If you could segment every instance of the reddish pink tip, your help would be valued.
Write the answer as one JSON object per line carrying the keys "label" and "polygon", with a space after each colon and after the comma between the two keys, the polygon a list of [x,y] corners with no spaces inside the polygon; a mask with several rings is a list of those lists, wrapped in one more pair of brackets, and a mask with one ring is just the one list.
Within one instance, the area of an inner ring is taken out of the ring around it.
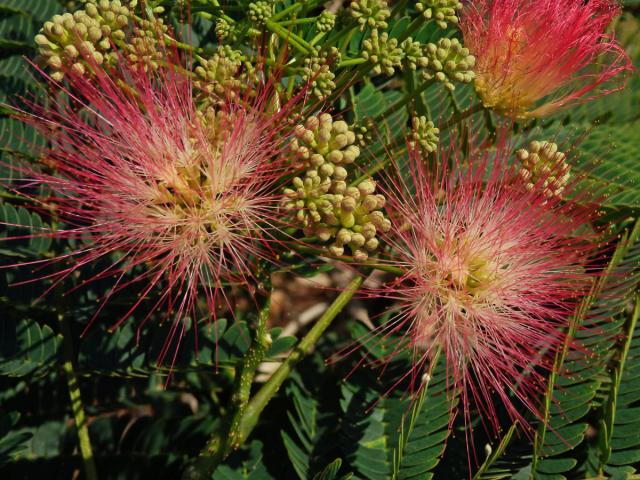
{"label": "reddish pink tip", "polygon": [[[484,105],[514,118],[542,117],[553,113],[560,109],[621,89],[625,80],[622,73],[632,69],[630,60],[624,50],[604,31],[621,9],[614,0],[477,0],[467,4],[461,16],[460,25],[466,46],[476,58],[476,89]],[[619,83],[611,85],[609,81],[616,76]]]}

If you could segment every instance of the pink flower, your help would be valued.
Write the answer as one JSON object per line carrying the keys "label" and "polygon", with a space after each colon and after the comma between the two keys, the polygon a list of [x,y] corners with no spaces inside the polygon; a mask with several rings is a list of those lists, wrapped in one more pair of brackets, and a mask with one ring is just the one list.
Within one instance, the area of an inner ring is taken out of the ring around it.
{"label": "pink flower", "polygon": [[[382,287],[368,291],[370,296],[385,298],[392,302],[393,316],[363,341],[383,345],[390,354],[386,360],[407,349],[413,357],[413,367],[398,383],[409,378],[413,389],[420,389],[420,379],[429,369],[436,354],[444,356],[451,381],[449,393],[460,392],[467,420],[471,402],[483,413],[484,421],[497,428],[498,423],[494,401],[498,398],[511,417],[525,423],[521,405],[535,414],[540,411],[537,402],[545,393],[545,373],[565,339],[563,333],[578,302],[590,284],[588,264],[596,250],[589,237],[578,232],[591,220],[595,210],[546,194],[545,177],[529,185],[508,163],[509,147],[501,144],[492,160],[485,154],[473,154],[468,164],[463,164],[457,152],[438,160],[438,165],[452,165],[432,174],[415,152],[411,154],[407,174],[397,173],[386,181],[387,212],[394,226],[386,239],[393,252],[387,262],[406,273]],[[568,184],[562,193],[577,195]]]}
{"label": "pink flower", "polygon": [[618,78],[621,84],[605,87],[605,83],[621,73],[632,69],[628,56],[616,42],[604,33],[611,20],[619,13],[620,7],[612,0],[476,0],[467,4],[461,16],[460,23],[465,45],[476,58],[476,89],[484,105],[512,118],[543,117],[561,109],[621,89],[623,75]]}
{"label": "pink flower", "polygon": [[41,184],[53,192],[48,201],[69,228],[54,233],[59,238],[80,240],[76,251],[57,260],[75,260],[60,273],[58,280],[101,258],[108,266],[90,279],[115,277],[113,288],[105,300],[124,291],[137,292],[137,299],[117,325],[143,304],[151,305],[142,324],[164,306],[166,316],[175,320],[169,344],[177,333],[180,340],[190,319],[215,317],[216,308],[227,300],[225,285],[237,282],[246,287],[258,283],[254,275],[258,261],[275,259],[273,235],[277,230],[277,209],[282,201],[280,180],[285,168],[286,133],[283,129],[284,119],[296,105],[287,103],[274,112],[270,86],[257,87],[242,99],[199,111],[193,97],[191,76],[175,64],[154,71],[122,62],[115,69],[104,71],[97,66],[91,79],[68,70],[64,75],[69,84],[67,98],[51,95],[48,108],[33,105],[23,119],[35,126],[51,140],[45,155],[47,165],[54,165],[54,174],[40,173],[27,166],[22,171],[28,185]]}

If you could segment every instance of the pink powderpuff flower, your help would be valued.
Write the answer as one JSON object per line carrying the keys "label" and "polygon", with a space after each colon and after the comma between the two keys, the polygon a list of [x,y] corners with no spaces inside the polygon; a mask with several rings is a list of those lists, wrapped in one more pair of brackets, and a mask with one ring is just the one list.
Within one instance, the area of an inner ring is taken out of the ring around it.
{"label": "pink powderpuff flower", "polygon": [[405,351],[413,357],[412,367],[392,388],[407,380],[413,392],[421,389],[436,356],[444,356],[450,384],[447,392],[453,397],[459,392],[467,422],[472,403],[481,412],[485,427],[498,431],[498,417],[495,402],[497,398],[512,418],[526,425],[522,405],[535,415],[540,413],[538,401],[545,394],[545,371],[551,367],[554,356],[565,343],[564,332],[578,303],[591,284],[590,265],[598,249],[584,227],[596,216],[596,208],[585,206],[569,183],[563,191],[564,199],[547,194],[543,176],[532,186],[508,162],[510,148],[503,143],[491,154],[474,153],[468,163],[463,163],[460,153],[441,154],[436,172],[427,168],[416,151],[411,152],[407,168],[398,168],[381,181],[387,200],[387,213],[393,226],[385,239],[392,253],[384,262],[405,273],[381,287],[369,289],[364,295],[391,300],[392,317],[359,342],[384,347],[388,353],[385,362]]}
{"label": "pink powderpuff flower", "polygon": [[559,110],[623,88],[623,76],[619,76],[620,84],[604,88],[604,84],[614,77],[632,69],[629,57],[615,41],[604,33],[613,18],[621,11],[615,0],[477,0],[467,3],[459,20],[465,45],[476,58],[475,87],[484,105],[514,119],[521,119],[547,116]]}
{"label": "pink powderpuff flower", "polygon": [[39,201],[51,205],[68,227],[51,234],[58,238],[80,240],[75,251],[56,260],[73,262],[55,275],[56,283],[87,265],[103,259],[110,265],[88,280],[115,277],[115,284],[94,316],[94,320],[110,298],[121,291],[136,291],[139,297],[117,323],[115,328],[144,302],[151,306],[140,326],[164,306],[166,316],[175,319],[164,353],[178,334],[178,346],[188,324],[187,318],[215,317],[216,308],[228,301],[225,291],[227,284],[259,285],[254,273],[258,262],[276,260],[275,234],[279,231],[277,211],[282,201],[281,177],[286,173],[287,119],[301,104],[295,99],[280,107],[273,97],[273,85],[257,86],[219,106],[198,110],[190,74],[169,59],[169,65],[154,70],[122,62],[107,72],[97,65],[90,79],[71,70],[64,74],[69,86],[53,85],[54,92],[64,90],[65,95],[51,94],[48,107],[32,105],[20,117],[40,130],[50,142],[43,154],[45,164],[54,167],[50,174],[28,166],[20,168],[27,189],[21,189],[26,196],[35,184],[50,188],[52,197]]}

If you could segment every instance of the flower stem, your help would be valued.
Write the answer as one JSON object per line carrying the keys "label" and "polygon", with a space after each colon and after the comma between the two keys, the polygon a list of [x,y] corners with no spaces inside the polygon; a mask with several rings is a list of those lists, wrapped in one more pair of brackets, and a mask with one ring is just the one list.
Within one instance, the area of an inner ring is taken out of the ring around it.
{"label": "flower stem", "polygon": [[388,107],[382,112],[373,119],[374,123],[377,123],[384,119],[388,115],[396,112],[403,107],[413,100],[418,96],[431,85],[435,82],[432,80],[427,80],[406,94],[400,99]]}
{"label": "flower stem", "polygon": [[283,21],[281,22],[277,22],[282,26],[287,26],[292,25],[305,24],[312,23],[316,21],[316,17],[310,17],[306,18],[301,18]]}
{"label": "flower stem", "polygon": [[454,114],[440,127],[441,130],[445,130],[455,124],[460,122],[465,119],[479,112],[483,109],[483,105],[479,102],[465,110]]}
{"label": "flower stem", "polygon": [[[400,276],[404,275],[406,271],[399,267],[395,267],[392,265],[387,265],[383,263],[376,263],[374,259],[362,262],[356,262],[352,256],[344,255],[340,257],[336,257],[336,260],[348,263],[358,263],[360,266],[378,270]],[[316,255],[319,256],[323,256],[327,255],[327,251],[321,248],[317,248],[310,245],[296,245],[291,247],[291,249],[299,253]],[[364,176],[361,180],[365,180]]]}
{"label": "flower stem", "polygon": [[338,65],[338,68],[343,68],[351,66],[355,66],[363,64],[367,62],[366,58],[359,57],[358,58],[354,58],[341,61]]}
{"label": "flower stem", "polygon": [[412,20],[412,21],[402,33],[398,39],[399,43],[405,40],[414,33],[417,29],[426,24],[429,20],[426,19],[422,14],[418,14],[418,16]]}
{"label": "flower stem", "polygon": [[253,380],[258,367],[262,361],[271,343],[267,328],[270,309],[270,300],[267,300],[258,315],[256,324],[252,327],[253,337],[251,345],[241,360],[236,377],[234,391],[230,400],[229,410],[231,417],[229,421],[225,423],[212,434],[196,463],[185,471],[184,478],[196,479],[200,478],[201,470],[212,470],[231,452],[235,433],[249,401]]}
{"label": "flower stem", "polygon": [[98,480],[98,476],[86,421],[86,415],[83,404],[77,376],[73,364],[74,356],[72,343],[71,332],[68,322],[63,314],[59,314],[58,319],[60,323],[63,337],[63,369],[65,373],[67,381],[67,385],[78,438],[79,447],[84,467],[86,480]]}
{"label": "flower stem", "polygon": [[299,51],[304,54],[309,54],[313,47],[310,45],[303,39],[299,36],[281,26],[279,23],[275,22],[271,19],[267,19],[265,24],[269,30],[279,36],[284,40]]}
{"label": "flower stem", "polygon": [[[241,412],[237,412],[224,435],[215,434],[211,439],[194,464],[187,469],[183,476],[183,480],[203,480],[210,477],[217,466],[233,451],[239,449],[250,434],[255,426],[261,413],[289,375],[292,369],[311,349],[360,287],[363,281],[363,276],[356,276],[334,301],[307,334],[292,351],[276,371],[255,395],[245,405]],[[249,393],[251,384],[249,383],[245,393]]]}
{"label": "flower stem", "polygon": [[362,276],[358,275],[351,281],[334,301],[306,335],[284,361],[271,377],[254,396],[249,402],[238,427],[237,436],[234,440],[237,448],[244,442],[255,426],[261,413],[276,393],[295,365],[310,352],[312,348],[337,316],[341,312],[361,286],[364,280]]}

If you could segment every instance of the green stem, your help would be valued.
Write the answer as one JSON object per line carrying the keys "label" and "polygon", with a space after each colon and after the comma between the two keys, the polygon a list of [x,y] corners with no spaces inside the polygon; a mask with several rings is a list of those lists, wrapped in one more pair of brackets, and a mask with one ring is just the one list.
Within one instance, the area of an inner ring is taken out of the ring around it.
{"label": "green stem", "polygon": [[365,59],[360,57],[358,58],[349,59],[341,61],[338,65],[338,68],[343,68],[347,67],[360,65],[365,63],[368,61]]}
{"label": "green stem", "polygon": [[250,434],[255,426],[261,413],[286,379],[295,365],[310,352],[313,347],[332,322],[345,307],[363,283],[364,277],[358,275],[351,281],[334,301],[306,335],[284,361],[276,371],[249,402],[239,426],[236,440],[238,448]]}
{"label": "green stem", "polygon": [[97,470],[90,440],[86,419],[86,415],[83,404],[77,376],[73,364],[74,356],[72,343],[71,330],[67,321],[63,314],[59,313],[58,317],[61,327],[63,338],[63,369],[65,373],[67,381],[67,386],[71,403],[72,411],[74,418],[80,451],[84,467],[86,480],[98,480]]}
{"label": "green stem", "polygon": [[266,27],[272,32],[278,35],[284,40],[288,42],[295,48],[304,54],[309,54],[313,47],[310,45],[303,39],[289,30],[288,30],[283,27],[278,23],[273,21],[272,19],[268,19],[265,23]]}
{"label": "green stem", "polygon": [[441,131],[445,130],[455,124],[460,122],[465,119],[481,111],[482,111],[483,107],[482,103],[478,103],[463,111],[453,114],[440,128]]}
{"label": "green stem", "polygon": [[[358,262],[362,266],[394,274],[400,276],[406,273],[404,269],[390,265],[381,264],[370,261]],[[325,250],[306,245],[294,245],[290,248],[298,253],[309,254],[319,256],[328,255]],[[352,257],[347,255],[336,258],[336,260],[352,263],[356,261]]]}
{"label": "green stem", "polygon": [[425,24],[425,18],[420,14],[412,21],[398,39],[398,44],[405,40],[416,30],[421,26]]}
{"label": "green stem", "polygon": [[185,472],[184,478],[204,478],[198,476],[204,470],[212,470],[222,461],[226,458],[231,451],[235,449],[234,443],[240,420],[244,413],[250,398],[252,384],[258,367],[264,358],[271,344],[271,340],[268,334],[267,325],[270,309],[270,301],[267,300],[258,315],[257,322],[253,329],[253,341],[249,348],[242,358],[237,372],[234,390],[228,410],[231,415],[231,419],[214,432],[201,452],[200,456],[193,466]]}
{"label": "green stem", "polygon": [[[334,301],[311,329],[257,393],[248,402],[240,415],[235,416],[230,429],[225,437],[218,436],[219,440],[211,440],[196,462],[186,470],[183,476],[183,480],[202,480],[210,478],[217,465],[233,451],[239,449],[250,434],[255,426],[261,413],[289,375],[292,369],[312,348],[332,322],[343,309],[362,284],[364,278],[357,275]],[[218,445],[227,444],[230,450],[220,454],[222,449]],[[212,457],[210,447],[217,448],[217,454]]]}
{"label": "green stem", "polygon": [[279,19],[284,17],[290,13],[302,7],[302,3],[301,2],[297,2],[273,15],[271,18],[272,21],[278,21]]}
{"label": "green stem", "polygon": [[316,21],[316,17],[310,17],[308,18],[303,18],[295,19],[279,22],[278,22],[281,26],[285,26],[303,24],[312,23]]}
{"label": "green stem", "polygon": [[384,119],[388,115],[397,112],[398,110],[406,105],[413,100],[418,96],[431,85],[435,82],[432,80],[427,80],[418,87],[404,95],[401,99],[397,101],[387,108],[372,120],[377,123]]}
{"label": "green stem", "polygon": [[327,32],[318,32],[314,37],[309,43],[309,45],[314,46],[321,40],[325,37]]}

